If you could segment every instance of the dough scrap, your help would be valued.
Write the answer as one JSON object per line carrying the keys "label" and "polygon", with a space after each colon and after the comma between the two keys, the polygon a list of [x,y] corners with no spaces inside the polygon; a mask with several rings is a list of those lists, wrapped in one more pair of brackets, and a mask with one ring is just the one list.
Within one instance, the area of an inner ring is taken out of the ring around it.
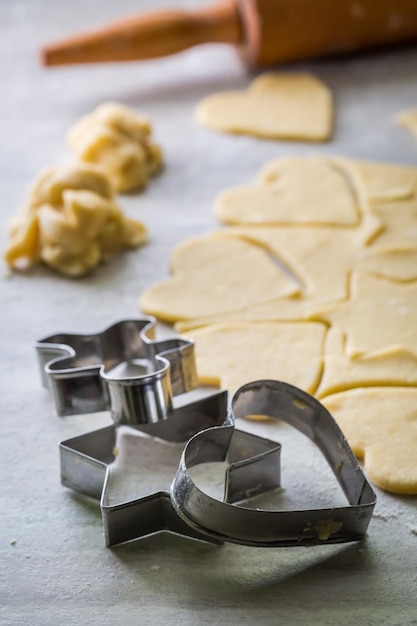
{"label": "dough scrap", "polygon": [[61,273],[72,277],[84,275],[101,263],[108,260],[125,248],[133,248],[145,243],[147,236],[146,228],[140,222],[125,217],[115,201],[110,183],[103,173],[92,166],[80,164],[47,169],[38,176],[29,193],[26,203],[21,211],[10,223],[10,233],[11,241],[3,256],[12,269],[26,269],[41,261]]}
{"label": "dough scrap", "polygon": [[370,208],[371,212],[381,224],[382,227],[379,233],[378,232],[371,242],[380,245],[402,244],[405,242],[413,242],[417,245],[417,196],[408,199],[373,203]]}
{"label": "dough scrap", "polygon": [[125,192],[143,188],[147,183],[148,179],[159,171],[162,165],[162,152],[159,146],[151,142],[151,126],[148,120],[132,109],[117,103],[108,102],[101,105],[92,112],[79,120],[68,132],[67,139],[69,147],[80,160],[98,165],[102,168],[110,179],[115,190],[121,192]]}
{"label": "dough scrap", "polygon": [[234,393],[241,385],[257,379],[273,379],[284,380],[311,393],[315,392],[321,375],[323,346],[326,328],[323,324],[305,323],[272,324],[262,323],[232,323],[216,324],[187,334],[196,341],[196,361],[198,376],[201,384],[213,385],[225,388]]}
{"label": "dough scrap", "polygon": [[272,175],[266,175],[269,184],[259,183],[255,185],[242,186],[227,190],[218,197],[215,203],[215,214],[220,221],[227,224],[272,224],[357,225],[359,221],[359,210],[354,192],[346,176],[332,166],[330,161],[319,157],[293,157],[281,159],[275,162]]}
{"label": "dough scrap", "polygon": [[417,358],[404,349],[383,350],[373,356],[365,356],[352,359],[345,353],[345,344],[346,338],[339,327],[331,327],[327,333],[325,344],[323,374],[316,395],[319,398],[357,387],[364,387],[379,386],[383,387],[400,386],[417,386]]}
{"label": "dough scrap", "polygon": [[330,227],[321,227],[309,228],[304,226],[296,227],[233,227],[215,234],[220,237],[239,237],[264,247],[273,255],[277,257],[299,281],[301,285],[301,297],[289,303],[298,319],[302,319],[321,303],[327,303],[344,300],[348,297],[348,282],[351,271],[360,264],[366,242],[370,236],[380,226],[371,218],[364,221],[360,228],[337,229]]}
{"label": "dough scrap", "polygon": [[413,197],[417,189],[417,168],[412,166],[400,165],[388,163],[356,160],[337,157],[339,158],[332,158],[333,163],[339,166],[352,178],[352,182],[356,188],[358,193],[369,202],[380,201],[402,200]]}
{"label": "dough scrap", "polygon": [[196,119],[203,125],[215,130],[232,133],[253,135],[271,139],[287,139],[309,141],[327,141],[332,134],[333,117],[331,92],[321,80],[311,74],[303,73],[271,73],[262,75],[253,81],[247,90],[218,93],[207,97],[199,105],[196,111]]}
{"label": "dough scrap", "polygon": [[170,266],[173,276],[167,280],[152,287],[144,292],[140,299],[140,306],[145,313],[153,315],[170,322],[208,315],[224,314],[230,311],[245,309],[253,303],[267,301],[278,297],[295,295],[298,291],[298,287],[268,255],[264,250],[241,240],[230,240],[221,237],[207,236],[191,240],[177,247],[172,254]]}
{"label": "dough scrap", "polygon": [[342,330],[346,337],[345,353],[351,358],[355,358],[365,355],[371,356],[378,355],[381,351],[401,349],[417,357],[417,334],[415,324],[415,315],[417,308],[417,281],[403,284],[394,282],[378,276],[361,272],[355,272],[351,279],[350,299],[338,306],[313,314],[312,319],[329,322]]}
{"label": "dough scrap", "polygon": [[[333,156],[331,157],[321,158],[334,168],[342,172],[350,183],[351,187],[355,194],[358,202],[365,210],[370,203],[407,199],[414,196],[417,190],[417,168],[412,166],[392,164],[391,163],[368,161]],[[263,166],[258,177],[259,183],[274,183],[279,176],[282,165],[282,158],[269,161]]]}
{"label": "dough scrap", "polygon": [[360,388],[332,395],[324,399],[323,403],[339,424],[356,455],[364,458],[364,468],[370,479],[381,488],[394,493],[405,494],[417,494],[417,465],[416,460],[417,438],[417,389],[407,388],[379,387],[377,388]]}
{"label": "dough scrap", "polygon": [[409,109],[411,110],[404,111],[398,114],[395,119],[396,123],[407,129],[417,140],[417,109]]}
{"label": "dough scrap", "polygon": [[417,280],[417,241],[415,245],[407,243],[374,247],[364,252],[358,265],[362,269],[382,277],[401,282],[408,282]]}

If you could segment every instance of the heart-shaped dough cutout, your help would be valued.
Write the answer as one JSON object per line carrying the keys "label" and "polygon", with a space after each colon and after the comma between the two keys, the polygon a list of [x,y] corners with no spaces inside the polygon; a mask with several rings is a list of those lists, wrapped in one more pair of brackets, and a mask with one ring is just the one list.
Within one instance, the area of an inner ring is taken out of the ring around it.
{"label": "heart-shaped dough cutout", "polygon": [[229,133],[246,134],[272,139],[285,139],[315,141],[325,141],[331,136],[333,119],[331,92],[324,83],[313,75],[305,73],[278,73],[276,74],[266,74],[254,80],[247,90],[226,92],[211,95],[202,101],[197,108],[196,117],[201,124],[213,129]]}
{"label": "heart-shaped dough cutout", "polygon": [[227,224],[263,224],[344,225],[353,226],[359,223],[359,213],[357,199],[348,179],[342,172],[333,166],[329,160],[318,157],[302,158],[293,157],[277,160],[274,172],[274,180],[269,184],[261,183],[233,188],[225,191],[216,199],[215,212],[220,221]]}
{"label": "heart-shaped dough cutout", "polygon": [[242,240],[210,236],[191,240],[180,246],[175,250],[171,258],[171,269],[174,275],[167,280],[152,287],[143,293],[140,299],[140,306],[144,312],[170,322],[208,315],[217,315],[247,308],[255,302],[264,302],[280,297],[294,295],[298,292],[298,286],[265,250]]}

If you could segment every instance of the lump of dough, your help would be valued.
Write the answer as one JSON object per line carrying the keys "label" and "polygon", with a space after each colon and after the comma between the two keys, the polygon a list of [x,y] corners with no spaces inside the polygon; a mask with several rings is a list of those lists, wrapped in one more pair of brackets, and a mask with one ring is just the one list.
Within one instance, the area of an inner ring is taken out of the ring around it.
{"label": "lump of dough", "polygon": [[136,247],[145,242],[147,236],[145,227],[139,222],[125,217],[115,201],[111,185],[103,173],[91,166],[79,164],[68,166],[50,168],[40,174],[33,185],[23,208],[10,224],[10,244],[5,252],[5,260],[12,269],[25,269],[39,262],[43,262],[63,274],[70,276],[80,276],[90,271],[100,263],[108,260],[123,249]]}
{"label": "lump of dough", "polygon": [[312,141],[327,141],[331,136],[333,121],[332,99],[331,92],[321,80],[311,74],[303,73],[276,73],[263,75],[253,81],[247,90],[218,93],[207,97],[199,105],[196,111],[196,119],[203,125],[215,130],[232,133],[253,135],[271,139],[286,139]]}
{"label": "lump of dough", "polygon": [[117,103],[105,103],[78,121],[70,130],[68,134],[68,143],[70,148],[81,161],[100,165],[110,179],[115,191],[124,192],[142,188],[146,185],[149,177],[157,173],[162,165],[162,153],[160,147],[151,141],[151,127],[149,121],[130,108]]}
{"label": "lump of dough", "polygon": [[381,488],[394,493],[417,494],[417,465],[416,460],[417,438],[417,389],[396,387],[372,387],[355,389],[329,396],[322,401],[341,427],[355,454],[364,459],[364,468],[370,479]]}

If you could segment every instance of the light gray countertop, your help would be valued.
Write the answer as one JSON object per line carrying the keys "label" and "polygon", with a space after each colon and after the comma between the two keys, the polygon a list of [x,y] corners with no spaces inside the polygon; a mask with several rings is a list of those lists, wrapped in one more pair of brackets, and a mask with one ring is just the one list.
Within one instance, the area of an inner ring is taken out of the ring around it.
{"label": "light gray countertop", "polygon": [[[317,152],[417,164],[417,145],[409,135],[392,123],[397,111],[417,105],[417,49],[411,49],[301,65],[317,73],[333,88],[336,104],[336,124],[333,142],[321,145],[265,141],[217,134],[196,126],[192,111],[203,96],[222,89],[241,87],[250,81],[233,50],[226,47],[205,46],[171,58],[146,63],[42,69],[36,58],[40,44],[135,11],[163,6],[169,2],[73,0],[65,3],[48,0],[3,0],[0,4],[0,124],[1,129],[0,176],[1,244],[6,244],[5,223],[23,202],[27,187],[41,167],[70,160],[64,135],[73,122],[103,101],[117,100],[149,114],[166,156],[166,170],[150,184],[146,193],[121,198],[125,212],[144,221],[151,232],[148,246],[126,254],[81,280],[67,280],[41,267],[26,275],[4,275],[0,281],[2,310],[1,347],[3,361],[1,385],[0,598],[0,623],[5,625],[154,624],[339,624],[396,625],[417,624],[417,499],[397,497],[378,491],[378,502],[367,540],[359,544],[291,549],[261,549],[230,545],[215,547],[163,534],[111,550],[105,548],[99,507],[60,486],[57,442],[111,423],[107,414],[58,419],[50,396],[41,386],[32,342],[39,337],[59,330],[96,332],[119,318],[137,316],[140,291],[167,276],[169,252],[179,242],[217,227],[211,207],[215,195],[226,187],[253,180],[262,163],[279,155]],[[263,423],[245,427],[281,439],[280,429]],[[306,458],[319,485],[323,475],[308,451]],[[299,482],[300,497],[310,498],[309,490]]]}

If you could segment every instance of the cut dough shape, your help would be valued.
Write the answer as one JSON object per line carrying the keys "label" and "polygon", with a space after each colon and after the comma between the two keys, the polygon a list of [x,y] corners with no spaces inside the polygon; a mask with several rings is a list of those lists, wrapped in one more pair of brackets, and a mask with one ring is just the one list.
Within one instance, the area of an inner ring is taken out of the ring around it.
{"label": "cut dough shape", "polygon": [[143,293],[140,300],[140,305],[143,311],[170,322],[208,315],[222,314],[246,308],[256,302],[268,301],[279,297],[293,295],[299,291],[297,286],[264,250],[239,239],[232,240],[220,237],[209,236],[191,240],[180,246],[175,250],[171,258],[171,268],[173,276],[169,279],[152,287]]}
{"label": "cut dough shape", "polygon": [[328,330],[325,343],[323,375],[315,395],[319,398],[357,387],[384,386],[417,386],[417,357],[402,349],[387,350],[370,357],[365,356],[352,359],[345,354],[345,338],[340,328],[333,327]]}
{"label": "cut dough shape", "polygon": [[236,238],[262,246],[282,263],[291,272],[301,285],[301,292],[297,297],[272,299],[265,302],[254,302],[243,310],[236,310],[220,315],[211,316],[207,315],[178,322],[175,327],[179,332],[204,325],[228,320],[239,321],[299,321],[308,319],[319,307],[346,300],[349,294],[349,278],[352,271],[358,267],[380,268],[381,274],[401,280],[408,280],[416,267],[410,263],[413,255],[407,250],[403,255],[399,254],[395,264],[391,264],[391,250],[381,249],[374,252],[364,247],[369,237],[381,227],[370,217],[363,221],[361,228],[351,229],[293,227],[234,227],[214,233],[214,237]]}
{"label": "cut dough shape", "polygon": [[[412,166],[389,164],[391,163],[356,160],[340,157],[327,157],[326,159],[332,166],[345,173],[357,195],[358,200],[366,206],[369,202],[399,200],[411,198],[417,190],[417,168]],[[280,175],[282,158],[271,161],[264,165],[259,174],[259,181],[263,183],[273,183]]]}
{"label": "cut dough shape", "polygon": [[115,191],[124,192],[143,188],[147,183],[148,179],[159,171],[162,165],[162,152],[159,146],[151,142],[151,126],[149,120],[131,108],[117,103],[108,102],[101,105],[92,112],[82,118],[69,130],[67,138],[69,147],[80,160],[98,165],[102,168],[111,181]]}
{"label": "cut dough shape", "polygon": [[381,231],[377,233],[372,242],[378,245],[382,245],[403,244],[407,241],[417,243],[417,197],[400,201],[382,202],[372,204],[370,208],[373,215],[378,219],[382,226]]}
{"label": "cut dough shape", "polygon": [[323,324],[309,323],[268,324],[264,323],[229,323],[215,325],[188,333],[195,342],[197,372],[201,384],[220,386],[233,393],[242,385],[251,381],[261,379],[271,379],[284,380],[311,393],[315,392],[321,375],[322,365],[323,346],[326,328]]}
{"label": "cut dough shape", "polygon": [[281,297],[259,304],[254,304],[242,310],[235,310],[220,315],[204,316],[178,321],[175,325],[175,330],[180,333],[214,324],[225,322],[231,323],[250,322],[290,322],[307,320],[311,313],[307,300],[301,297],[293,297],[291,298]]}
{"label": "cut dough shape", "polygon": [[229,133],[246,134],[272,139],[286,139],[310,141],[326,141],[331,135],[333,122],[332,99],[330,90],[319,78],[307,73],[278,73],[263,75],[253,81],[247,90],[218,93],[205,98],[199,105],[196,112],[196,118],[201,124],[213,129]]}
{"label": "cut dough shape", "polygon": [[417,280],[417,241],[415,245],[407,243],[374,247],[364,253],[361,259],[360,264],[361,269],[395,281],[406,282]]}
{"label": "cut dough shape", "polygon": [[396,116],[395,121],[400,125],[405,128],[417,139],[417,109],[412,109],[410,110],[404,111],[400,113]]}
{"label": "cut dough shape", "polygon": [[361,388],[340,393],[324,398],[323,403],[339,424],[356,455],[363,458],[366,473],[375,484],[388,491],[401,494],[417,494],[417,465],[416,460],[417,438],[417,389],[405,388],[379,388]]}
{"label": "cut dough shape", "polygon": [[348,179],[327,160],[319,157],[301,158],[294,157],[278,160],[274,169],[274,180],[269,184],[246,185],[227,190],[218,197],[215,204],[215,214],[221,222],[228,224],[295,224],[342,225],[353,226],[359,223],[359,212],[356,198]]}
{"label": "cut dough shape", "polygon": [[365,243],[374,231],[379,229],[379,225],[372,218],[364,221],[361,227],[356,229],[337,229],[329,227],[317,227],[313,228],[303,227],[235,227],[216,233],[217,237],[239,237],[264,247],[281,261],[299,279],[302,286],[302,297],[293,303],[301,316],[297,318],[302,319],[308,311],[320,303],[340,301],[348,298],[348,282],[350,273],[360,262]]}
{"label": "cut dough shape", "polygon": [[10,224],[11,243],[5,252],[5,260],[12,269],[26,269],[39,262],[43,262],[63,274],[72,277],[84,275],[101,263],[107,261],[125,248],[136,248],[147,240],[147,232],[145,226],[137,221],[126,217],[115,201],[110,183],[101,171],[91,166],[83,164],[58,167],[47,169],[39,175],[31,189],[26,203],[21,211]]}
{"label": "cut dough shape", "polygon": [[386,201],[411,198],[415,193],[417,189],[417,168],[412,166],[398,165],[388,163],[356,160],[348,159],[347,158],[332,158],[333,162],[344,170],[352,177],[352,182],[357,189],[359,194],[364,197],[370,202],[377,201]]}
{"label": "cut dough shape", "polygon": [[356,358],[363,355],[375,356],[382,352],[401,349],[417,357],[417,335],[415,325],[415,319],[417,307],[417,282],[401,284],[367,273],[357,272],[352,275],[350,294],[350,299],[337,307],[313,314],[312,319],[327,321],[341,329],[346,337],[345,352],[351,358]]}

